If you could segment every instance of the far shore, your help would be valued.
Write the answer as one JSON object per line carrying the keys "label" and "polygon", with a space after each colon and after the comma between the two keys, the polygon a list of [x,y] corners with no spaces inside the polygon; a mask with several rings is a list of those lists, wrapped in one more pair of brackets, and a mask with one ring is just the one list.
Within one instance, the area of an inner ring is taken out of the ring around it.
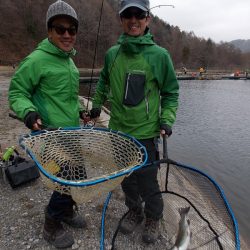
{"label": "far shore", "polygon": [[[213,70],[206,70],[205,72],[201,73],[200,74],[199,69],[189,69],[185,72],[181,69],[176,69],[176,75],[179,81],[180,80],[212,80],[231,79],[235,80],[240,79],[245,79],[250,80],[250,75],[246,76],[245,72],[241,71],[240,71],[239,75],[234,75],[236,71],[232,70],[219,70],[221,69]],[[96,69],[83,68],[79,68],[80,76],[80,82],[85,82],[91,77],[98,78],[100,74],[101,70],[100,68]],[[0,66],[0,75],[5,76],[12,76],[15,71],[17,67],[5,66]],[[84,80],[85,77],[85,81]]]}

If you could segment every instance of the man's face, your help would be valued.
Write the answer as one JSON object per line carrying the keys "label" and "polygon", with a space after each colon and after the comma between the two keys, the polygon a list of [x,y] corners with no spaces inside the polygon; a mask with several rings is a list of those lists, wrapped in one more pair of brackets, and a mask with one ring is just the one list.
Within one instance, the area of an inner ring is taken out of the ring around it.
{"label": "man's face", "polygon": [[147,12],[145,12],[142,10],[136,7],[130,7],[121,13],[120,18],[121,16],[121,21],[124,32],[129,35],[135,37],[144,35],[145,30],[148,25],[150,21],[150,16],[147,15]]}
{"label": "man's face", "polygon": [[62,50],[66,52],[70,52],[73,48],[75,44],[76,40],[76,35],[77,31],[76,27],[71,19],[67,17],[58,17],[53,21],[51,30],[49,28],[48,35],[50,41]]}

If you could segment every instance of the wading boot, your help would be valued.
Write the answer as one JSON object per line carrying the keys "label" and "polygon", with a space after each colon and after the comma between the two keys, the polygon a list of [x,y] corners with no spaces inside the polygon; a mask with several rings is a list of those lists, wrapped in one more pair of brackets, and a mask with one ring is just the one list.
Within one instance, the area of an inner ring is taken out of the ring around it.
{"label": "wading boot", "polygon": [[160,234],[160,225],[159,220],[155,220],[148,218],[146,218],[145,227],[142,236],[142,240],[146,243],[154,243],[158,238]]}
{"label": "wading boot", "polygon": [[142,222],[144,217],[142,212],[137,212],[133,210],[129,210],[128,214],[126,215],[121,223],[120,228],[120,232],[122,232],[124,234],[129,234],[133,232],[137,226],[138,225]]}
{"label": "wading boot", "polygon": [[71,247],[74,243],[73,235],[65,230],[60,222],[61,221],[56,220],[49,215],[46,208],[45,213],[45,222],[43,232],[43,238],[55,247],[58,248],[66,248]]}
{"label": "wading boot", "polygon": [[70,209],[65,210],[63,219],[61,220],[65,223],[71,226],[71,227],[78,228],[85,228],[86,226],[86,222],[83,217],[79,214],[78,215],[78,210],[76,206],[75,205],[75,210],[73,207]]}

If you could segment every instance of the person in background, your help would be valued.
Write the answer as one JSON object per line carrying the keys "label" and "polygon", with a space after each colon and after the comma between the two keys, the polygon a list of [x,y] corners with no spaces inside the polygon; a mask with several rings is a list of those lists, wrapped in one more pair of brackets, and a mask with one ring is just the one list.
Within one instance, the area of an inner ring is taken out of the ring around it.
{"label": "person in background", "polygon": [[234,74],[235,77],[239,77],[240,73],[240,71],[236,71]]}
{"label": "person in background", "polygon": [[[157,45],[154,41],[148,27],[151,18],[149,13],[150,5],[148,0],[122,0],[119,13],[122,27],[124,32],[118,40],[117,44],[109,49],[106,54],[104,66],[102,70],[93,101],[93,107],[90,112],[91,119],[96,119],[100,114],[102,106],[108,98],[111,104],[111,112],[109,126],[111,129],[121,131],[130,135],[137,139],[146,147],[148,154],[148,161],[151,162],[159,159],[159,154],[157,145],[160,134],[165,134],[169,137],[172,133],[172,126],[176,118],[179,88],[171,58],[167,50]],[[157,239],[160,233],[159,221],[163,216],[163,200],[161,196],[157,177],[158,166],[152,165],[135,172],[125,178],[121,185],[125,195],[125,203],[128,208],[128,213],[121,224],[120,231],[125,234],[132,233],[137,225],[141,224],[145,216],[145,225],[142,236],[142,240],[147,243],[154,243]],[[145,205],[143,210],[142,203],[145,200]]]}
{"label": "person in background", "polygon": [[202,67],[200,67],[199,70],[199,75],[202,76],[204,72],[204,68]]}
{"label": "person in background", "polygon": [[[59,0],[49,6],[46,18],[48,37],[41,42],[35,50],[22,61],[12,79],[9,90],[9,103],[12,110],[16,113],[19,118],[24,120],[25,125],[32,130],[39,130],[45,127],[51,127],[55,128],[62,127],[70,127],[79,126],[79,118],[85,119],[85,114],[80,104],[78,96],[79,88],[79,72],[71,58],[76,52],[74,48],[78,29],[78,18],[76,12],[70,5],[63,1]],[[86,223],[82,216],[76,212],[76,204],[71,196],[54,191],[51,197],[48,205],[45,209],[45,220],[42,237],[57,248],[64,248],[71,247],[74,243],[73,234],[64,229],[62,222],[66,223],[73,227],[80,228],[84,228]]]}

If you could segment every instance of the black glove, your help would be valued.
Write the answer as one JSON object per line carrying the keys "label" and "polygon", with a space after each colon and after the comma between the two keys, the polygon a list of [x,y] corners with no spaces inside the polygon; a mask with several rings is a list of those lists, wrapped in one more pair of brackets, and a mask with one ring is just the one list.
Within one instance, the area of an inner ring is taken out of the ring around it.
{"label": "black glove", "polygon": [[100,116],[101,110],[100,108],[92,108],[90,112],[90,118],[92,119],[96,118]]}
{"label": "black glove", "polygon": [[172,130],[170,126],[166,124],[161,124],[160,126],[160,130],[165,130],[165,134],[169,137],[171,136],[172,132]]}
{"label": "black glove", "polygon": [[24,119],[24,123],[26,126],[27,127],[32,130],[33,128],[34,123],[38,122],[37,121],[37,119],[41,119],[40,115],[38,113],[34,111],[30,111],[25,117]]}
{"label": "black glove", "polygon": [[90,113],[87,111],[83,110],[79,112],[79,115],[82,120],[83,120],[87,117],[90,117]]}

